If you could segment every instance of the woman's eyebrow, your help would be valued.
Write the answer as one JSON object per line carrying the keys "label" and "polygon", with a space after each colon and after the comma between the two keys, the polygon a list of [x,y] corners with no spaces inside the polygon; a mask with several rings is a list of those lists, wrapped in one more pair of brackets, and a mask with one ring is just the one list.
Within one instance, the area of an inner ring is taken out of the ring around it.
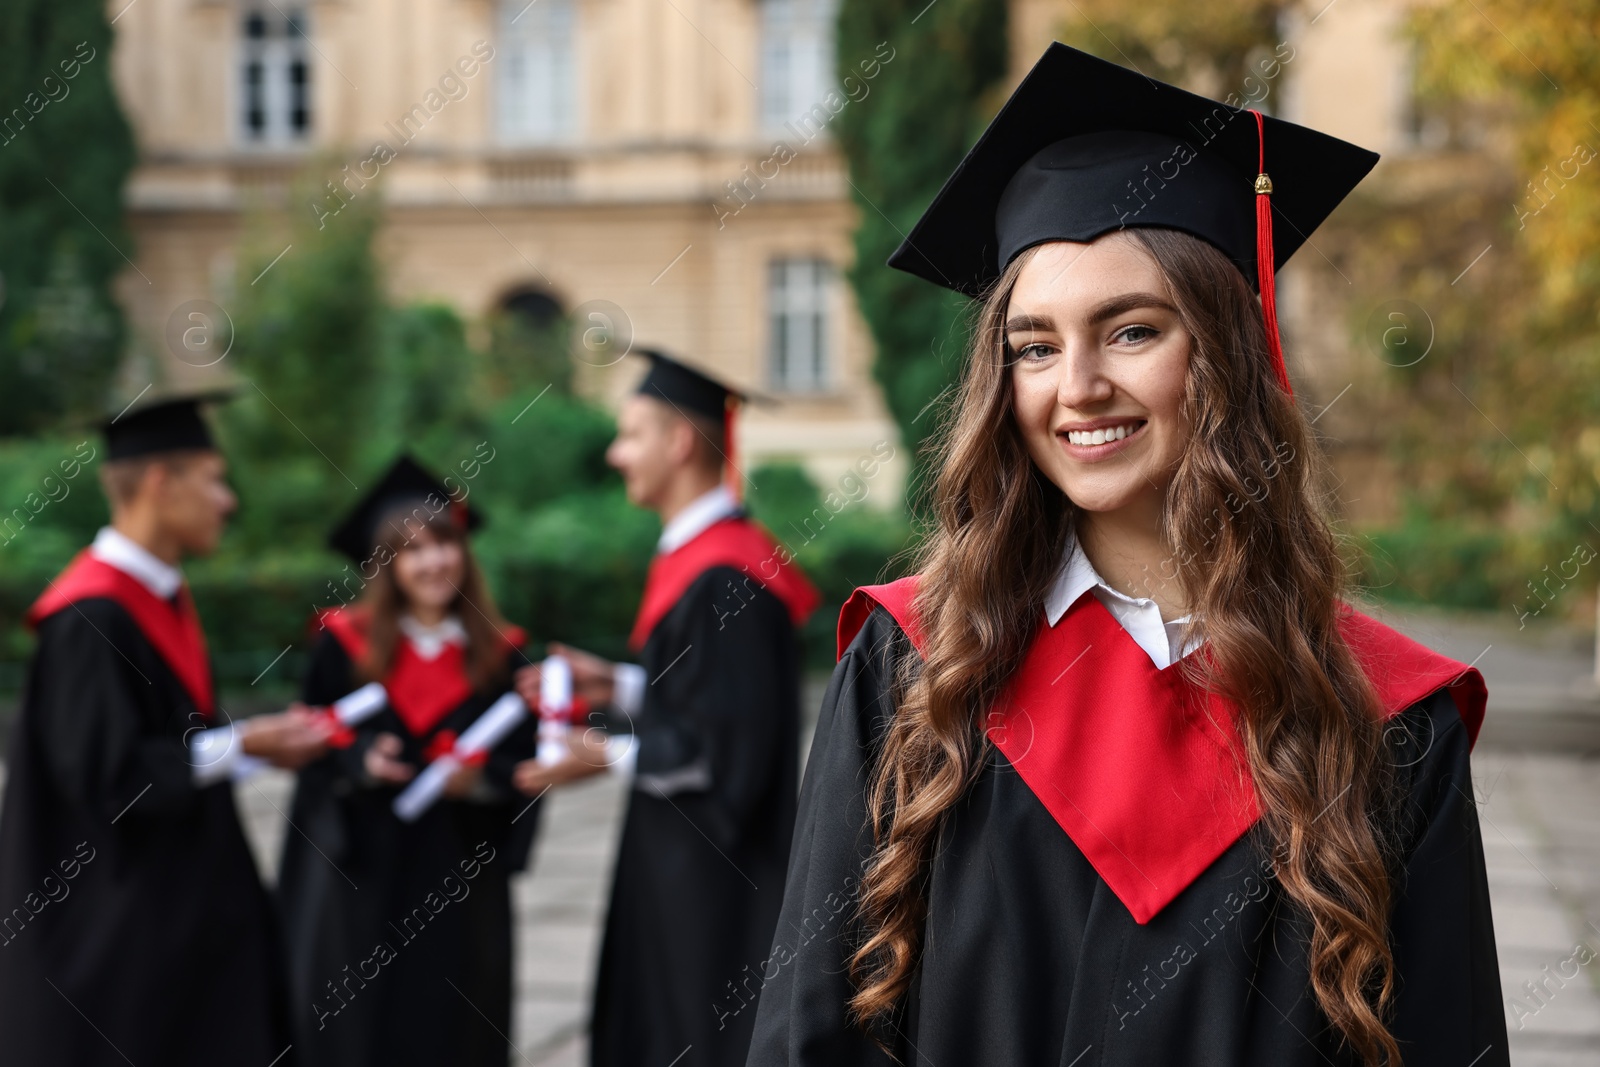
{"label": "woman's eyebrow", "polygon": [[1038,315],[1024,314],[1012,317],[1007,320],[1004,328],[1006,333],[1019,332],[1052,332],[1055,328],[1054,320],[1050,317],[1045,315]]}
{"label": "woman's eyebrow", "polygon": [[1155,308],[1176,314],[1177,310],[1163,296],[1146,292],[1136,292],[1121,295],[1107,300],[1096,306],[1089,314],[1088,321],[1092,324],[1098,324],[1132,310]]}
{"label": "woman's eyebrow", "polygon": [[[1096,325],[1130,311],[1149,308],[1160,309],[1176,315],[1176,310],[1167,299],[1160,295],[1148,292],[1132,292],[1111,298],[1095,306],[1089,313],[1087,320],[1091,325]],[[1056,321],[1050,315],[1030,314],[1021,314],[1007,319],[1004,328],[1006,333],[1044,332],[1057,332]]]}

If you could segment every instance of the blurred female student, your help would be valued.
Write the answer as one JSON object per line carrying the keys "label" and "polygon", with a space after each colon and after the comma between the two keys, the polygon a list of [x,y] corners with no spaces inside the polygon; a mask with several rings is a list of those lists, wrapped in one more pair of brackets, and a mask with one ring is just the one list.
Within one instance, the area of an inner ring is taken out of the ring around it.
{"label": "blurred female student", "polygon": [[324,612],[304,687],[305,703],[324,707],[368,682],[383,683],[388,706],[344,737],[345,745],[300,773],[285,842],[279,890],[285,924],[296,1051],[302,1065],[344,1067],[454,1064],[505,1067],[511,1023],[512,923],[508,879],[526,860],[539,813],[509,787],[512,768],[535,751],[533,717],[489,752],[486,762],[465,765],[451,777],[443,798],[409,824],[391,810],[398,791],[510,687],[512,671],[523,663],[524,634],[499,616],[467,541],[480,516],[452,498],[435,477],[404,455],[331,536],[331,545],[351,558],[367,583],[357,604]]}

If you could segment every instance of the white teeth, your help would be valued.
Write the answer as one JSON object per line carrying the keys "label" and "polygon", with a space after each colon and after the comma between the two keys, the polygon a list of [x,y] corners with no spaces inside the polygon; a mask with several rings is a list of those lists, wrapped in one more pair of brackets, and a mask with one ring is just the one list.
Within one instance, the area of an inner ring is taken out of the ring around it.
{"label": "white teeth", "polygon": [[1110,429],[1103,428],[1092,431],[1069,431],[1067,435],[1069,442],[1078,445],[1098,445],[1123,439],[1136,429],[1135,424],[1122,424]]}

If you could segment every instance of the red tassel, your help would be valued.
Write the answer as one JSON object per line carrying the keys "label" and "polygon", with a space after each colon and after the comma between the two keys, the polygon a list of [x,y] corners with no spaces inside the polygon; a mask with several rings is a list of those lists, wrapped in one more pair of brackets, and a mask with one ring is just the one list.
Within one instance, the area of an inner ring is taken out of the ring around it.
{"label": "red tassel", "polygon": [[1264,118],[1261,112],[1252,109],[1258,128],[1259,162],[1256,182],[1257,260],[1259,288],[1268,346],[1275,374],[1281,388],[1292,398],[1293,394],[1282,348],[1276,312],[1271,198],[1272,183],[1265,170],[1264,141]]}
{"label": "red tassel", "polygon": [[735,460],[735,403],[730,397],[725,404],[723,424],[723,451],[725,462],[725,480],[736,501],[742,502],[742,480]]}

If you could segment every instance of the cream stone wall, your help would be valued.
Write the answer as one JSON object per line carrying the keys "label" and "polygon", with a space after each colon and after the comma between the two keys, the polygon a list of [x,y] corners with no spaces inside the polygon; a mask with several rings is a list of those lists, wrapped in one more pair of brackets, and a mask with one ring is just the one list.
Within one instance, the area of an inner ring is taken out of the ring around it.
{"label": "cream stone wall", "polygon": [[[557,147],[503,144],[495,112],[507,58],[502,24],[548,11],[485,0],[325,0],[307,4],[314,136],[294,149],[251,148],[240,139],[240,0],[108,0],[116,28],[115,79],[140,144],[141,160],[128,192],[138,269],[123,276],[120,291],[152,351],[173,308],[196,297],[226,303],[241,226],[251,202],[283,203],[291,176],[312,152],[336,150],[358,166],[380,139],[396,156],[380,169],[387,212],[380,243],[388,283],[395,299],[444,299],[473,320],[520,287],[543,289],[571,313],[599,300],[623,308],[638,341],[672,348],[742,385],[767,388],[767,264],[779,257],[820,257],[842,270],[850,261],[855,217],[840,158],[826,138],[790,128],[777,134],[797,154],[779,167],[772,160],[775,136],[759,126],[761,0],[574,0],[576,130]],[[1282,114],[1393,156],[1405,155],[1408,55],[1395,33],[1407,0],[1336,0],[1323,9],[1285,22],[1284,37],[1296,49],[1272,101]],[[825,485],[881,440],[898,441],[870,373],[872,342],[841,277],[830,308],[832,377],[828,391],[749,411],[739,441],[745,458],[796,457]],[[1309,401],[1330,401],[1344,385],[1378,372],[1340,331],[1320,325],[1339,311],[1338,274],[1300,266],[1317,254],[1309,247],[1282,274],[1283,314]],[[1014,83],[1077,9],[1069,0],[1015,0],[1011,12]],[[580,369],[583,389],[614,404],[639,373],[628,361],[617,367]],[[1382,470],[1360,421],[1329,416],[1361,470]],[[466,94],[448,100],[440,83],[453,70]],[[867,57],[840,55],[846,69]],[[889,476],[903,478],[903,453]]]}
{"label": "cream stone wall", "polygon": [[[754,0],[585,0],[575,2],[577,131],[567,144],[531,148],[501,143],[494,108],[507,53],[499,40],[501,21],[518,15],[487,0],[337,0],[307,4],[313,135],[305,146],[261,150],[240,139],[241,2],[203,0],[110,0],[116,21],[115,79],[142,153],[128,193],[138,270],[121,279],[120,291],[149,350],[160,353],[162,328],[175,307],[197,297],[227,305],[235,247],[251,203],[284,204],[291,177],[311,154],[336,149],[358,175],[379,140],[396,154],[378,169],[387,210],[379,241],[386,280],[395,299],[444,299],[475,319],[520,287],[542,289],[572,313],[597,300],[622,308],[638,341],[671,349],[738,384],[768,392],[768,263],[779,258],[822,258],[841,271],[850,263],[855,216],[836,149],[811,126],[779,132],[794,158],[773,163],[774,136],[758,128],[759,10]],[[879,441],[898,439],[870,374],[871,342],[841,273],[830,305],[830,381],[824,393],[780,395],[781,405],[748,410],[739,443],[746,467],[767,457],[799,459],[821,484],[830,484]],[[581,387],[613,404],[631,388],[640,368],[628,360],[615,367],[580,367]],[[439,83],[453,70],[466,93],[450,100]],[[889,466],[886,487],[904,476],[903,456]],[[192,368],[174,363],[172,377],[194,377]],[[275,269],[293,269],[293,250]]]}

